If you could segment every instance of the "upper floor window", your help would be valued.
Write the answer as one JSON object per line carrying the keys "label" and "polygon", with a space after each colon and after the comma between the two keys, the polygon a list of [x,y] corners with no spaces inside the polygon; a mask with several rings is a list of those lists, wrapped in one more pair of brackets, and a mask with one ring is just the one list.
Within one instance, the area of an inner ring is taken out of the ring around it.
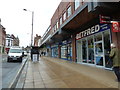
{"label": "upper floor window", "polygon": [[58,29],[59,24],[57,20],[56,27]]}
{"label": "upper floor window", "polygon": [[56,30],[56,25],[54,25],[54,33]]}
{"label": "upper floor window", "polygon": [[66,18],[66,11],[63,15],[63,19],[65,22]]}
{"label": "upper floor window", "polygon": [[60,26],[62,23],[62,17],[60,17]]}
{"label": "upper floor window", "polygon": [[80,5],[80,0],[76,0],[74,1],[75,5],[75,11]]}
{"label": "upper floor window", "polygon": [[71,6],[69,6],[67,10],[68,14],[68,18],[71,14]]}

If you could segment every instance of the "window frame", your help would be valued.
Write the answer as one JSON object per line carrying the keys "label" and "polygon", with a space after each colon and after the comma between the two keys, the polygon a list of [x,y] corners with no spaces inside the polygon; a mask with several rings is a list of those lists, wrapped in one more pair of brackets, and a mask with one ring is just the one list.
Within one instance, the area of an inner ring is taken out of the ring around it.
{"label": "window frame", "polygon": [[71,4],[67,9],[67,17],[70,17],[72,13],[72,11]]}

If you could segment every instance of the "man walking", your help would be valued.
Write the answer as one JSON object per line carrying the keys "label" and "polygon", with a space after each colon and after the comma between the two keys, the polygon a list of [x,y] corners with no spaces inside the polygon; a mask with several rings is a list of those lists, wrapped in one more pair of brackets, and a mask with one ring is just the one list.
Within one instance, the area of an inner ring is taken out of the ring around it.
{"label": "man walking", "polygon": [[115,44],[113,43],[112,42],[111,47],[110,57],[113,61],[113,68],[114,72],[117,77],[118,82],[120,82],[120,51],[117,49]]}

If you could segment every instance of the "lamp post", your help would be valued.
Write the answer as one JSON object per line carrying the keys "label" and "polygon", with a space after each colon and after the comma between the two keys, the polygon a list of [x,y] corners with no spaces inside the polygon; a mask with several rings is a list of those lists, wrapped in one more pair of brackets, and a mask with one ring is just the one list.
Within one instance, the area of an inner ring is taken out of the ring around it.
{"label": "lamp post", "polygon": [[28,9],[24,9],[22,10],[32,12],[32,26],[31,39],[31,47],[33,44],[33,25],[34,15],[34,11],[26,10]]}

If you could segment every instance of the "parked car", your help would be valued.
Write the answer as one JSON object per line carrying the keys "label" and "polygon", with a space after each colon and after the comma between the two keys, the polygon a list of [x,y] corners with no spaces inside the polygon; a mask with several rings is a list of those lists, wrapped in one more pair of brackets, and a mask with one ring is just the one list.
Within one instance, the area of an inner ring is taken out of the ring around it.
{"label": "parked car", "polygon": [[21,47],[11,47],[8,53],[7,63],[8,62],[13,61],[17,61],[22,62],[23,55],[23,51]]}

